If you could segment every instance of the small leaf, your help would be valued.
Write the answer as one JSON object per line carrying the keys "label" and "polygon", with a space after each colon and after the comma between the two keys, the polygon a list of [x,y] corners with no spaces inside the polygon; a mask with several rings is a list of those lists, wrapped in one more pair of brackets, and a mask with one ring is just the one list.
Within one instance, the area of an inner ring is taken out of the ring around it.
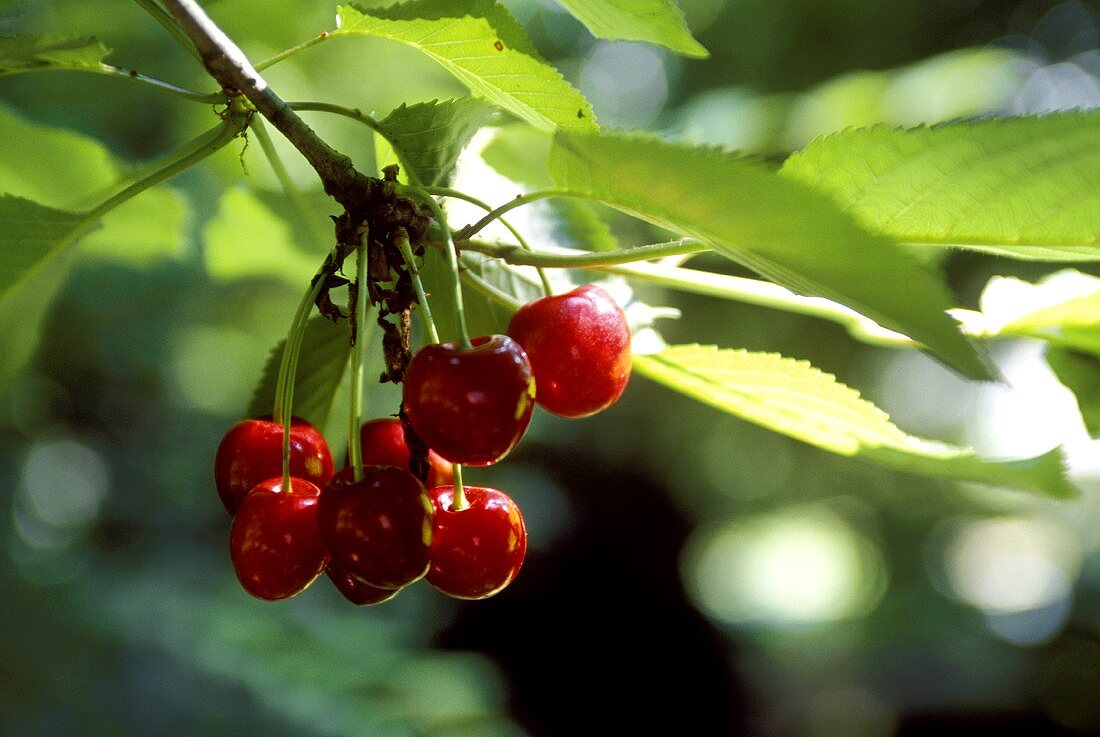
{"label": "small leaf", "polygon": [[368,35],[394,40],[423,51],[442,65],[477,95],[544,130],[556,128],[595,128],[595,119],[590,105],[577,90],[568,84],[557,70],[542,59],[519,24],[506,8],[493,0],[411,0],[388,8],[360,8],[347,4],[338,8],[338,29],[329,35]]}
{"label": "small leaf", "polygon": [[460,98],[443,102],[434,101],[407,106],[403,104],[392,112],[380,123],[389,141],[396,149],[407,167],[406,175],[419,184],[440,186],[449,183],[459,154],[479,128],[487,122],[493,111],[487,104],[472,98]]}
{"label": "small leaf", "polygon": [[[304,418],[319,428],[324,427],[333,408],[350,356],[349,333],[346,325],[337,325],[320,316],[313,316],[306,324],[294,386],[293,415]],[[284,340],[272,349],[247,411],[249,417],[272,415],[275,401],[275,392],[284,344]],[[375,340],[373,320],[361,332],[361,339]]]}
{"label": "small leaf", "polygon": [[954,246],[1021,259],[1053,261],[1100,261],[1100,111],[1080,111],[1035,117],[1019,117],[955,123],[907,130],[882,127],[843,131],[815,141],[785,162],[781,173],[829,195],[868,228],[907,242],[939,246]]}
{"label": "small leaf", "polygon": [[787,180],[755,163],[718,150],[672,144],[648,136],[558,131],[551,152],[551,170],[559,187],[577,195],[593,198],[655,224],[698,239],[766,277],[804,295],[819,296],[839,302],[887,327],[923,343],[934,355],[969,377],[988,378],[990,373],[975,347],[963,337],[945,311],[951,303],[942,278],[923,267],[888,238],[869,233],[822,195],[797,182]]}
{"label": "small leaf", "polygon": [[672,0],[558,0],[570,13],[583,23],[595,37],[613,40],[643,41],[663,46],[684,56],[695,58],[709,58],[709,53],[692,35],[685,22],[683,13]]}
{"label": "small leaf", "polygon": [[17,73],[50,69],[88,69],[97,70],[103,67],[102,61],[110,51],[94,37],[65,37],[41,35],[17,35],[8,37],[0,37],[0,76]]}
{"label": "small leaf", "polygon": [[1097,355],[1079,352],[1054,346],[1048,346],[1046,360],[1060,382],[1074,394],[1084,423],[1090,436],[1095,437],[1100,436],[1100,359]]}
{"label": "small leaf", "polygon": [[979,458],[972,450],[954,447],[908,435],[891,422],[888,415],[831,376],[804,362],[776,355],[738,350],[721,350],[714,346],[683,345],[669,347],[653,355],[635,355],[634,367],[640,374],[711,406],[780,433],[841,455],[860,457],[881,465],[912,473],[1028,490],[1059,498],[1074,497],[1078,491],[1066,480],[1062,453],[1058,448],[1035,458],[1009,461],[990,461]]}

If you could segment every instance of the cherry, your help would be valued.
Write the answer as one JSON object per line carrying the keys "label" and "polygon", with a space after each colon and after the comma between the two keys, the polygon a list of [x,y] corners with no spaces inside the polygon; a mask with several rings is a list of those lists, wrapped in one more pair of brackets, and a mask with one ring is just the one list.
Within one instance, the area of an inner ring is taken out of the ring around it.
{"label": "cherry", "polygon": [[409,421],[426,444],[450,462],[486,467],[498,461],[514,448],[526,430],[534,407],[535,385],[531,366],[524,351],[517,342],[503,334],[473,339],[474,348],[464,350],[454,343],[432,344],[424,347],[411,359],[404,381],[404,408]]}
{"label": "cherry", "polygon": [[427,575],[428,582],[443,593],[461,599],[482,599],[499,592],[513,580],[521,568],[526,550],[526,533],[523,518],[517,505],[509,496],[493,488],[465,486],[464,491],[469,506],[459,511],[452,510],[454,486],[439,486],[429,492],[435,511],[435,522],[430,553],[431,565]]}
{"label": "cherry", "polygon": [[260,599],[277,600],[295,596],[306,588],[322,572],[329,558],[318,531],[317,516],[320,489],[311,482],[298,478],[291,478],[289,491],[284,489],[282,477],[264,480],[252,489],[241,503],[233,520],[230,536],[231,561],[238,579],[247,592]]}
{"label": "cherry", "polygon": [[624,312],[605,290],[593,285],[585,285],[564,294],[537,299],[520,308],[511,319],[508,332],[527,352],[533,368],[538,388],[537,403],[558,416],[573,418],[588,416],[613,404],[623,392],[631,371],[630,332]]}
{"label": "cherry", "polygon": [[368,466],[363,469],[363,478],[356,483],[351,467],[345,468],[333,477],[321,497],[318,519],[321,535],[337,566],[364,582],[378,588],[395,589],[405,586],[423,576],[429,565],[428,549],[433,525],[433,509],[423,485],[407,470],[394,467]]}
{"label": "cherry", "polygon": [[[400,420],[393,418],[382,418],[363,423],[360,433],[363,465],[394,466],[409,469],[410,451],[406,444],[404,428]],[[427,487],[452,483],[452,465],[430,449],[428,453],[429,471]]]}
{"label": "cherry", "polygon": [[400,589],[386,589],[375,587],[360,580],[331,560],[324,570],[327,576],[346,599],[359,606],[378,604],[389,600],[396,596]]}
{"label": "cherry", "polygon": [[[282,476],[283,427],[267,418],[241,420],[229,429],[219,445],[215,459],[215,484],[222,502],[230,515],[235,514],[245,496],[258,484],[268,479]],[[308,422],[299,418],[292,418],[290,434],[290,475],[323,487],[332,475],[333,465],[329,448],[322,434]]]}

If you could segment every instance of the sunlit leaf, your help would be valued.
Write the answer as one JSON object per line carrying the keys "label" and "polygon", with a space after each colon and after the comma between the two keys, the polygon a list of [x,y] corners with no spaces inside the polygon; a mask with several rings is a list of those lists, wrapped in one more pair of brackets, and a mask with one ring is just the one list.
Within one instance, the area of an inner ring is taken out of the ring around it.
{"label": "sunlit leaf", "polygon": [[782,174],[827,194],[871,230],[882,232],[902,241],[939,246],[955,246],[1022,259],[1057,261],[1100,261],[1100,111],[1080,111],[1053,115],[963,122],[907,130],[882,127],[844,131],[819,139],[786,160]]}
{"label": "sunlit leaf", "polygon": [[1051,274],[1034,284],[1012,277],[993,277],[983,291],[980,302],[981,312],[964,314],[968,330],[983,337],[1018,336],[1039,338],[1060,346],[1100,356],[1100,278],[1068,269]]}
{"label": "sunlit leaf", "polygon": [[838,454],[858,457],[885,466],[914,473],[1034,491],[1054,497],[1071,497],[1078,493],[1067,480],[1060,448],[1034,458],[1008,461],[990,461],[979,458],[972,450],[954,447],[908,435],[891,422],[888,415],[831,376],[804,362],[772,354],[720,349],[714,346],[685,345],[669,347],[656,354],[635,356],[634,365],[638,373],[711,406],[780,433]]}
{"label": "sunlit leaf", "polygon": [[[496,130],[492,139],[481,152],[482,159],[498,173],[518,183],[534,187],[550,186],[553,181],[547,165],[553,136],[525,125],[509,125]],[[612,250],[618,247],[619,243],[599,206],[580,200],[560,199],[547,202],[554,219],[555,245],[598,251]]]}
{"label": "sunlit leaf", "polygon": [[0,38],[0,76],[17,73],[49,69],[99,69],[109,50],[94,37],[67,37],[43,35],[18,35]]}
{"label": "sunlit leaf", "polygon": [[368,35],[394,40],[423,51],[442,65],[477,95],[542,129],[594,127],[594,117],[589,104],[578,91],[568,84],[557,70],[542,59],[519,24],[505,7],[491,0],[413,0],[386,8],[360,8],[347,4],[338,8],[339,25],[331,35]]}
{"label": "sunlit leaf", "polygon": [[944,362],[971,377],[987,378],[990,374],[974,346],[965,339],[945,311],[951,303],[942,279],[915,261],[890,239],[867,232],[826,198],[799,183],[784,179],[758,164],[718,150],[673,144],[646,136],[559,132],[551,151],[551,169],[558,186],[571,193],[595,199],[683,235],[694,237],[768,278],[802,294],[825,297],[841,303],[887,327],[919,341]]}
{"label": "sunlit leaf", "polygon": [[446,185],[451,177],[459,154],[479,128],[486,123],[492,113],[492,108],[481,101],[471,98],[460,98],[442,102],[434,101],[400,106],[380,122],[390,142],[399,152],[414,181],[427,185]]}
{"label": "sunlit leaf", "polygon": [[685,56],[696,58],[707,58],[710,54],[692,35],[684,20],[683,13],[672,0],[557,0],[560,4],[585,25],[595,37],[613,40],[642,41],[660,45]]}

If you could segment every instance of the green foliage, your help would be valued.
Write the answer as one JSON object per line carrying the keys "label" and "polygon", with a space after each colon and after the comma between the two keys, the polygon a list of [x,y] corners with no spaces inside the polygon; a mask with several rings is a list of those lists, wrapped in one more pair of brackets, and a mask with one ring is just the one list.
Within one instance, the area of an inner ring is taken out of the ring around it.
{"label": "green foliage", "polygon": [[8,348],[0,352],[0,384],[9,380],[25,365],[37,343],[39,327],[49,305],[63,284],[71,259],[55,258],[87,225],[85,215],[48,208],[32,201],[8,195],[0,195],[0,343]]}
{"label": "green foliage", "polygon": [[487,122],[493,109],[481,101],[471,98],[460,98],[442,102],[434,101],[400,106],[380,122],[386,137],[399,154],[406,174],[411,182],[427,185],[447,185],[453,174],[456,160],[473,135]]}
{"label": "green foliage", "polygon": [[338,7],[339,27],[331,36],[370,35],[394,40],[423,51],[442,65],[476,94],[541,129],[594,127],[594,117],[589,103],[563,79],[560,73],[542,59],[518,23],[505,8],[492,0],[461,2],[457,0],[412,0],[383,9],[363,9],[348,4]]}
{"label": "green foliage", "polygon": [[[497,172],[513,181],[533,187],[545,187],[554,183],[547,167],[552,137],[544,132],[522,125],[510,125],[496,130],[492,139],[482,151],[482,159]],[[592,203],[579,200],[559,199],[548,203],[554,217],[558,245],[597,251],[615,250],[619,244],[607,221]]]}
{"label": "green foliage", "polygon": [[1043,116],[962,122],[910,130],[881,127],[840,132],[818,140],[786,161],[782,174],[827,193],[868,228],[906,242],[964,248],[1022,259],[1054,261],[1100,261],[1100,113],[1089,111]]}
{"label": "green foliage", "polygon": [[0,37],[0,76],[19,73],[52,69],[99,70],[103,68],[102,61],[110,51],[94,37],[66,37],[42,35],[17,35],[8,37]]}
{"label": "green foliage", "polygon": [[312,277],[323,257],[323,253],[310,253],[300,247],[301,241],[294,238],[292,227],[254,193],[242,187],[236,187],[226,191],[219,201],[217,214],[208,222],[203,232],[205,266],[211,275],[220,279],[239,279],[264,276],[280,278],[297,285]]}
{"label": "green foliage", "polygon": [[1071,497],[1078,493],[1066,479],[1060,450],[1036,458],[1014,461],[988,461],[979,458],[971,451],[909,436],[892,423],[884,412],[860,397],[859,393],[807,363],[772,354],[719,349],[715,346],[684,345],[669,347],[656,354],[634,357],[634,367],[643,375],[713,407],[835,453],[859,457],[881,465],[916,473],[1030,490],[1056,497]]}
{"label": "green foliage", "polygon": [[1046,360],[1060,382],[1074,393],[1082,419],[1089,434],[1094,438],[1100,436],[1100,356],[1076,351],[1051,345],[1047,348]]}
{"label": "green foliage", "polygon": [[1074,270],[1065,270],[1046,276],[1035,285],[1016,278],[994,277],[983,291],[980,314],[969,317],[963,312],[968,331],[987,338],[1012,336],[1038,338],[1054,344],[1100,356],[1100,279]]}
{"label": "green foliage", "polygon": [[642,135],[558,133],[551,154],[551,168],[558,185],[570,193],[595,199],[656,224],[696,238],[759,273],[802,294],[821,296],[840,302],[886,326],[920,341],[937,357],[968,376],[985,378],[990,375],[974,347],[965,340],[945,311],[951,304],[942,280],[919,264],[888,239],[864,230],[826,198],[799,183],[786,180],[748,160],[715,150],[672,144]]}
{"label": "green foliage", "polygon": [[614,40],[642,41],[660,45],[685,56],[696,58],[707,58],[709,53],[691,34],[685,23],[682,12],[672,0],[557,0],[572,14],[585,25],[594,36]]}
{"label": "green foliage", "polygon": [[[294,415],[304,418],[322,429],[328,422],[345,375],[350,356],[349,334],[346,325],[339,326],[320,316],[315,316],[307,322],[302,341],[298,368],[294,385]],[[245,415],[252,417],[271,415],[274,407],[276,386],[281,358],[285,343],[285,339],[272,349]],[[376,340],[377,328],[372,321],[361,332],[361,340]]]}
{"label": "green foliage", "polygon": [[84,257],[125,264],[134,267],[153,267],[167,260],[181,260],[187,247],[186,228],[192,214],[187,200],[179,191],[163,186],[148,190],[140,197],[127,201],[102,217],[102,226],[82,238],[79,245],[79,254]]}

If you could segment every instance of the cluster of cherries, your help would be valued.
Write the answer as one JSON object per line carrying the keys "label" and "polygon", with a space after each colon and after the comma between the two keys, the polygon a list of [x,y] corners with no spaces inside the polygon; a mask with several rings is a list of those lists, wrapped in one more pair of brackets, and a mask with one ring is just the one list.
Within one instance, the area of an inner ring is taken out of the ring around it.
{"label": "cluster of cherries", "polygon": [[587,417],[617,401],[630,374],[630,333],[623,310],[599,286],[587,285],[561,295],[544,297],[519,308],[510,322],[508,334],[475,338],[467,349],[453,343],[427,344],[410,361],[404,381],[403,408],[408,422],[429,449],[427,487],[409,471],[410,455],[401,421],[392,417],[365,422],[360,431],[363,464],[358,475],[350,466],[334,474],[331,454],[323,435],[309,423],[294,417],[289,432],[290,484],[285,489],[282,471],[284,427],[269,419],[248,419],[234,425],[220,442],[215,462],[215,480],[222,502],[233,518],[229,545],[233,567],[244,590],[261,599],[278,600],[299,594],[324,572],[347,599],[360,605],[384,602],[421,577],[443,593],[463,599],[482,599],[503,590],[517,575],[526,553],[526,531],[520,510],[510,497],[494,488],[454,485],[453,464],[488,467],[512,451],[527,429],[535,403],[562,417]]}

